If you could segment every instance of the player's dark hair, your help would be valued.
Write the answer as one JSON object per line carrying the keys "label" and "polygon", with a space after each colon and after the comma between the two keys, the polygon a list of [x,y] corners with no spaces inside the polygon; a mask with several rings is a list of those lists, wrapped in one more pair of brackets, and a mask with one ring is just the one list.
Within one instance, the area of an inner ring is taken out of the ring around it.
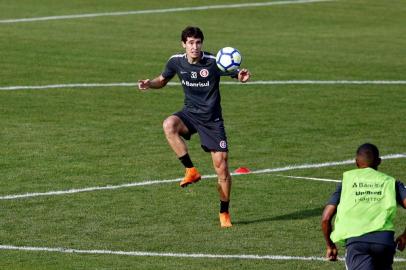
{"label": "player's dark hair", "polygon": [[186,43],[188,37],[196,38],[200,38],[203,43],[204,37],[203,33],[200,28],[191,26],[187,26],[182,32],[181,36],[181,40],[185,43]]}
{"label": "player's dark hair", "polygon": [[379,152],[378,148],[374,144],[368,143],[367,143],[360,145],[356,152],[357,156],[361,156],[365,162],[366,162],[370,165],[373,165],[380,161]]}

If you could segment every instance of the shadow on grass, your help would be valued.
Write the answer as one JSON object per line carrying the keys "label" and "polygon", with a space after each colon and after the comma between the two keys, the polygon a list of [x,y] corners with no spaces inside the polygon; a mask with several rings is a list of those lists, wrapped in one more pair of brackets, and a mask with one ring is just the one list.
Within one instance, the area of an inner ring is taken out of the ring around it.
{"label": "shadow on grass", "polygon": [[258,219],[250,220],[242,220],[233,222],[233,224],[248,224],[266,222],[273,221],[294,220],[304,219],[313,217],[322,215],[323,207],[313,208],[315,209],[302,210],[298,211],[287,214],[276,216]]}

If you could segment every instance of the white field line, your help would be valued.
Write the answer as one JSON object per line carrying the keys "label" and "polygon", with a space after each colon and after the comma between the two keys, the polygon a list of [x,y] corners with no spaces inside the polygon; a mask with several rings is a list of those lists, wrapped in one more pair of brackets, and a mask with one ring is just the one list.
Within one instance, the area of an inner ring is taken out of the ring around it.
{"label": "white field line", "polygon": [[313,180],[315,181],[332,182],[341,182],[340,180],[328,179],[323,178],[307,177],[298,176],[284,175],[279,175],[280,174],[276,175],[276,176],[288,178],[297,179]]}
{"label": "white field line", "polygon": [[[99,187],[90,187],[86,188],[65,190],[55,191],[41,192],[21,194],[9,195],[0,196],[0,200],[9,200],[25,198],[44,196],[63,195],[68,194],[72,194],[84,192],[89,192],[105,190],[112,190],[125,188],[139,186],[144,186],[158,184],[162,184],[169,183],[178,182],[182,180],[182,178],[175,178],[177,179],[155,180],[148,180],[141,182],[137,182],[129,183],[118,185],[111,185]],[[247,174],[262,174],[294,170],[301,169],[318,168],[350,164],[354,163],[353,159],[341,161],[312,164],[293,165],[284,167],[267,169],[252,171]],[[393,159],[406,158],[406,154],[391,154],[380,157],[383,159]],[[217,175],[203,175],[201,179],[210,179],[217,178]],[[239,173],[230,173],[234,176],[243,175]]]}
{"label": "white field line", "polygon": [[[318,168],[335,166],[351,164],[355,164],[355,163],[354,159],[349,159],[349,160],[330,162],[311,164],[294,165],[280,168],[266,169],[253,171],[250,173],[255,174],[259,174],[276,172],[294,170],[299,169],[303,169]],[[381,156],[381,159],[393,159],[406,158],[406,154],[401,153],[403,154],[392,154]]]}
{"label": "white field line", "polygon": [[[273,81],[258,81],[248,82],[243,84],[241,83],[238,83],[243,85],[246,84],[248,85],[253,84],[257,85],[264,84],[264,85],[271,84],[275,85],[280,84],[284,85],[285,84],[319,84],[324,85],[333,84],[343,84],[345,85],[350,84],[369,85],[377,85],[400,84],[406,84],[406,80],[275,80]],[[235,84],[239,82],[237,82],[223,82],[223,84]]]}
{"label": "white field line", "polygon": [[10,19],[0,20],[0,23],[9,23],[30,22],[41,21],[58,20],[69,19],[90,18],[108,16],[125,16],[129,15],[150,14],[171,13],[176,12],[199,11],[203,10],[220,9],[243,8],[256,7],[260,7],[276,5],[297,4],[324,2],[335,1],[333,0],[298,0],[294,1],[277,1],[257,3],[228,4],[219,5],[201,6],[193,7],[175,8],[144,10],[127,11],[117,12],[94,13],[86,14],[78,14],[70,15],[54,16],[40,17],[30,18]]}
{"label": "white field line", "polygon": [[[0,250],[8,250],[31,251],[56,252],[61,253],[86,254],[99,254],[116,255],[133,256],[137,256],[164,257],[191,258],[200,258],[223,259],[234,259],[257,260],[290,260],[313,261],[326,261],[326,258],[312,256],[310,257],[275,255],[247,255],[243,254],[239,255],[208,254],[198,253],[193,254],[183,253],[165,253],[153,252],[131,251],[122,251],[100,250],[82,250],[66,248],[33,247],[25,246],[0,245]],[[338,259],[343,260],[342,257]]]}
{"label": "white field line", "polygon": [[[321,257],[311,256],[307,257],[301,256],[273,255],[258,255],[236,254],[229,255],[223,254],[188,253],[164,253],[154,252],[132,251],[123,251],[101,250],[84,250],[65,248],[34,247],[26,246],[0,245],[0,250],[9,250],[45,252],[51,252],[75,254],[90,254],[113,255],[129,256],[148,257],[165,257],[188,258],[195,258],[199,259],[203,258],[216,259],[232,259],[255,260],[287,260],[310,261],[325,261],[327,262],[325,258]],[[397,262],[406,262],[406,259],[402,258],[395,258],[394,261]],[[339,256],[338,260],[343,262],[344,258],[340,257]]]}
{"label": "white field line", "polygon": [[[220,83],[223,85],[406,85],[406,80],[282,80],[271,80],[269,81],[253,81],[245,83],[241,83],[236,81],[226,81]],[[0,87],[0,90],[4,91],[21,90],[42,90],[49,89],[72,88],[91,88],[114,87],[135,87],[139,84],[135,83],[121,82],[123,83],[82,83],[60,84],[45,85],[19,86],[4,86]],[[169,82],[167,86],[179,86],[182,85],[178,82]]]}

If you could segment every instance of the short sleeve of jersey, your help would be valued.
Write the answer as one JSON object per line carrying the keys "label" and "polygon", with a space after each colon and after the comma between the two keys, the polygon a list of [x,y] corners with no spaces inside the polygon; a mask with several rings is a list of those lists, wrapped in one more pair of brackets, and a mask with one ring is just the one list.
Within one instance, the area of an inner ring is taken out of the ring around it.
{"label": "short sleeve of jersey", "polygon": [[336,188],[335,192],[331,195],[330,199],[327,203],[327,205],[333,205],[337,206],[339,204],[341,195],[342,188],[342,184],[340,183],[339,183]]}
{"label": "short sleeve of jersey", "polygon": [[403,202],[406,198],[406,189],[405,184],[398,180],[396,182],[396,195],[397,201],[404,209],[405,207],[403,206]]}
{"label": "short sleeve of jersey", "polygon": [[161,75],[165,78],[170,80],[171,79],[176,75],[176,66],[177,66],[175,62],[177,58],[171,57],[168,61],[166,65],[164,70]]}

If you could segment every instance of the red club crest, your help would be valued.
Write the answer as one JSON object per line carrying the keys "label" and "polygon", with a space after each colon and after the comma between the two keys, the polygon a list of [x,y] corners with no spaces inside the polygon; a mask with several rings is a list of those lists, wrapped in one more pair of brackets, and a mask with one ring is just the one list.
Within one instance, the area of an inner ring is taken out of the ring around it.
{"label": "red club crest", "polygon": [[209,75],[209,71],[207,69],[204,69],[200,70],[200,76],[204,78],[205,78]]}

